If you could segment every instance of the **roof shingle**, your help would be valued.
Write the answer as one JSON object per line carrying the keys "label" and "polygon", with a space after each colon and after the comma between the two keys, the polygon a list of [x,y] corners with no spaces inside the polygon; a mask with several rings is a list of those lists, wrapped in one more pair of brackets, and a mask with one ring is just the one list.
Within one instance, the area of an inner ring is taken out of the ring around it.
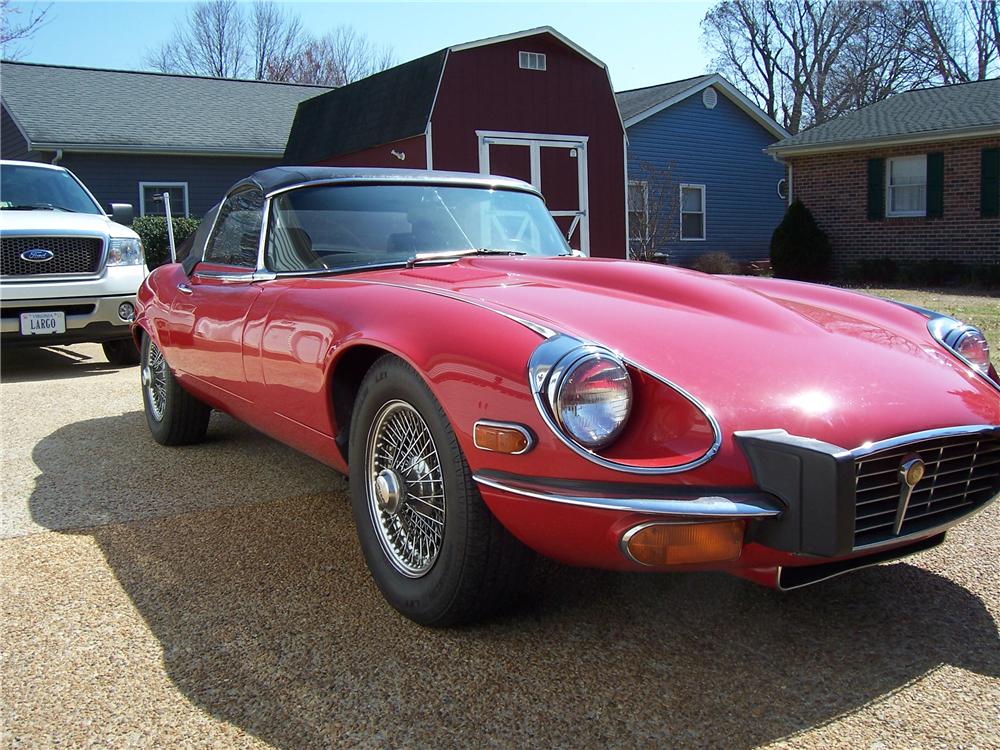
{"label": "roof shingle", "polygon": [[97,149],[145,151],[155,153],[213,153],[282,156],[298,102],[328,91],[329,87],[35,64],[5,61],[0,66],[2,101],[25,132],[34,147],[67,148],[84,146]]}
{"label": "roof shingle", "polygon": [[1000,134],[1000,78],[984,81],[915,90],[898,94],[804,131],[778,142],[768,149],[772,153],[848,148],[855,144],[859,147],[927,135],[929,139],[940,135],[965,131],[994,130]]}
{"label": "roof shingle", "polygon": [[701,75],[690,78],[632,90],[622,91],[615,94],[622,117],[626,121],[637,115],[694,87],[708,79],[714,77],[710,75]]}

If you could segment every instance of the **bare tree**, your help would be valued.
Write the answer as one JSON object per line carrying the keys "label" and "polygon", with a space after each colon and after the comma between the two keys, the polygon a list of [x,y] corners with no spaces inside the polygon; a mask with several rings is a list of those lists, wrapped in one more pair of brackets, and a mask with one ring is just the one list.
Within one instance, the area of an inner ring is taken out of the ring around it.
{"label": "bare tree", "polygon": [[301,20],[297,15],[284,11],[272,0],[256,0],[249,18],[249,41],[252,46],[251,55],[253,66],[253,78],[260,80],[287,80],[295,64],[302,54],[307,42]]}
{"label": "bare tree", "polygon": [[172,39],[147,57],[147,63],[159,71],[232,78],[245,74],[246,57],[245,50],[246,22],[237,0],[206,0],[195,5],[182,23],[178,24]]}
{"label": "bare tree", "polygon": [[17,59],[25,53],[23,43],[31,37],[44,25],[51,7],[51,3],[40,8],[35,4],[25,13],[23,9],[12,6],[11,0],[0,0],[0,54],[3,58],[12,60]]}
{"label": "bare tree", "polygon": [[673,163],[656,164],[643,160],[634,172],[630,170],[628,192],[629,250],[631,260],[658,261],[669,243],[679,237],[679,183],[675,180]]}
{"label": "bare tree", "polygon": [[714,65],[771,116],[792,132],[827,121],[846,111],[878,101],[894,93],[929,84],[982,79],[996,73],[1000,51],[1000,25],[997,21],[997,0],[927,0],[863,0],[723,0],[711,8],[702,21],[704,44],[715,54]]}
{"label": "bare tree", "polygon": [[[339,26],[324,36],[310,41],[303,47],[300,55],[291,67],[290,73],[282,79],[296,82],[337,86],[343,86],[391,67],[395,64],[394,54],[389,47],[376,45],[350,26]],[[272,72],[272,78],[277,78]]]}
{"label": "bare tree", "polygon": [[912,3],[917,9],[921,34],[927,44],[912,51],[932,68],[940,82],[946,84],[983,80],[996,74],[1000,68],[1000,23],[997,0],[931,0]]}
{"label": "bare tree", "polygon": [[177,27],[171,40],[146,56],[146,63],[159,71],[222,77],[250,76],[262,80],[342,86],[395,65],[392,48],[376,45],[351,26],[339,26],[323,36],[313,37],[307,34],[298,15],[281,8],[275,0],[256,0],[252,6],[242,5],[236,0],[208,0],[197,4]]}

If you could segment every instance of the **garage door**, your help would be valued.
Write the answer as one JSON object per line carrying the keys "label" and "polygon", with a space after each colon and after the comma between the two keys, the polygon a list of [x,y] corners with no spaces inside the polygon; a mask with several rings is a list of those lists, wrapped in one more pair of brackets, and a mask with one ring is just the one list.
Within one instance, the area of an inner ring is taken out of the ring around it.
{"label": "garage door", "polygon": [[525,134],[479,131],[480,173],[518,178],[530,183],[543,194],[550,212],[571,246],[589,256],[589,220],[587,208],[587,182],[586,137],[553,135]]}

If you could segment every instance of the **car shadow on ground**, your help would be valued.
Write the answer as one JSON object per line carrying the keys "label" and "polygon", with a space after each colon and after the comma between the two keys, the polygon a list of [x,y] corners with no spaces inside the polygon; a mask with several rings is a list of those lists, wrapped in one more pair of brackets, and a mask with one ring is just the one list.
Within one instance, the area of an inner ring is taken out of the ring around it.
{"label": "car shadow on ground", "polygon": [[[879,566],[785,596],[721,574],[625,575],[544,565],[525,604],[506,615],[473,627],[430,631],[401,618],[384,603],[368,576],[356,542],[344,484],[325,469],[279,445],[236,429],[205,447],[176,451],[157,446],[142,432],[141,413],[68,424],[39,443],[33,455],[42,473],[30,509],[36,523],[93,537],[121,585],[162,646],[164,666],[177,687],[192,704],[281,748],[320,747],[358,743],[383,746],[528,745],[643,745],[747,748],[811,728],[864,706],[946,663],[993,677],[1000,676],[997,625],[978,597],[950,580],[908,563]],[[78,506],[95,501],[95,492],[77,492],[79,473],[72,467],[86,458],[95,488],[136,496],[96,515],[72,510],[58,498],[73,496]],[[327,490],[295,494],[297,473],[319,477]],[[125,476],[117,459],[120,445],[130,445],[140,468]],[[74,531],[66,528],[90,517],[127,521],[129,515],[140,519]],[[216,503],[184,501],[182,494],[218,495]]]}
{"label": "car shadow on ground", "polygon": [[54,346],[42,348],[16,347],[5,347],[0,362],[0,380],[7,382],[26,382],[38,380],[48,380],[90,376],[115,372],[124,368],[110,363],[105,359],[99,346],[77,347],[73,348]]}

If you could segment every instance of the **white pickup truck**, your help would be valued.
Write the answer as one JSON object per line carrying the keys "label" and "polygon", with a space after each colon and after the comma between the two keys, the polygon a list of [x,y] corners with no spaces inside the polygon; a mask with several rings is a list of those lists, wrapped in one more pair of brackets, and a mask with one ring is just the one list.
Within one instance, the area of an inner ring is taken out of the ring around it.
{"label": "white pickup truck", "polygon": [[132,208],[129,204],[113,204],[110,218],[80,180],[65,168],[51,165],[0,160],[0,312],[2,316],[2,344],[5,349],[14,346],[46,346],[89,342],[101,343],[108,361],[118,365],[136,364],[139,357],[128,329],[135,312],[135,295],[147,272],[141,241],[135,232],[123,224],[131,222]]}

